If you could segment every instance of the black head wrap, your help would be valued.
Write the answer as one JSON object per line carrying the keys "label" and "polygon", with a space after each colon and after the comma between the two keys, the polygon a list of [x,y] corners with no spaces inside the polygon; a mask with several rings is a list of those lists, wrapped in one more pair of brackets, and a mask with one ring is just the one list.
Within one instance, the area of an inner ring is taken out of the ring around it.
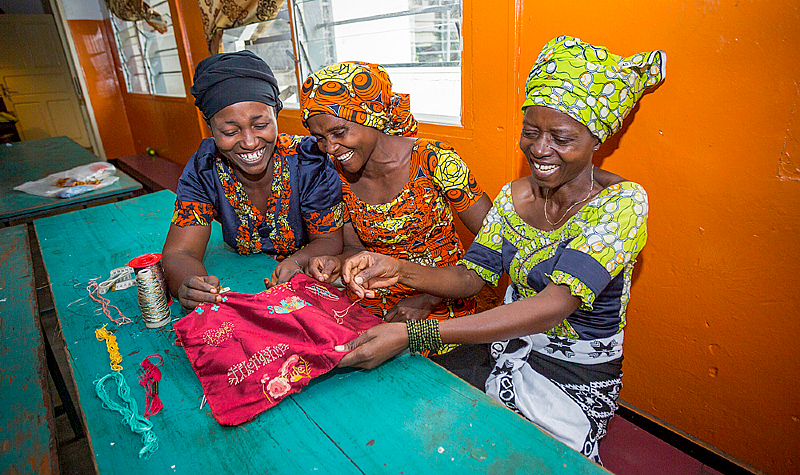
{"label": "black head wrap", "polygon": [[276,107],[276,115],[282,108],[277,81],[268,65],[255,54],[247,50],[229,53],[215,54],[201,61],[196,67],[190,92],[195,98],[195,104],[206,118],[210,118],[219,111],[232,104],[249,101],[259,102]]}

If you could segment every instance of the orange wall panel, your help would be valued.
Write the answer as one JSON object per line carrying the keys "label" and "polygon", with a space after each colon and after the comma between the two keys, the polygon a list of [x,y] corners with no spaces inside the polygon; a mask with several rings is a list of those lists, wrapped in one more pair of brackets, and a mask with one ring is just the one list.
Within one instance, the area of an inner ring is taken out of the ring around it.
{"label": "orange wall panel", "polygon": [[87,91],[92,107],[106,157],[110,159],[134,153],[133,137],[126,116],[117,74],[114,69],[114,51],[108,42],[112,37],[105,31],[106,23],[99,20],[69,20],[68,24],[73,40],[87,87]]}
{"label": "orange wall panel", "polygon": [[185,98],[173,98],[161,96],[152,96],[140,94],[125,94],[125,103],[137,153],[144,153],[147,147],[153,148],[159,156],[166,159],[179,164],[185,164],[196,150],[203,137],[198,121],[194,104]]}
{"label": "orange wall panel", "polygon": [[628,313],[622,398],[637,407],[767,473],[797,473],[800,444],[800,388],[798,342],[800,305],[796,297],[800,273],[798,225],[800,221],[800,183],[783,177],[779,168],[787,147],[800,133],[796,112],[800,71],[800,20],[796,3],[784,1],[746,2],[705,1],[686,3],[659,0],[645,4],[631,1],[616,2],[612,10],[602,10],[597,2],[578,0],[565,17],[561,5],[524,2],[520,31],[528,46],[521,48],[522,64],[529,67],[544,42],[560,34],[570,34],[627,56],[644,50],[663,49],[668,55],[666,80],[655,92],[646,95],[627,122],[623,135],[601,148],[601,166],[644,185],[650,198],[649,241],[641,255]]}

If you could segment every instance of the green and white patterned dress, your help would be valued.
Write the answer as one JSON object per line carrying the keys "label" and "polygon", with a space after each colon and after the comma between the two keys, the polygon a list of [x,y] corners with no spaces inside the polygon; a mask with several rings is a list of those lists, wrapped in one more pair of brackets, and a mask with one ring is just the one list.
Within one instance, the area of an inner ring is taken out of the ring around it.
{"label": "green and white patterned dress", "polygon": [[616,400],[621,388],[622,343],[634,261],[647,240],[646,224],[648,209],[647,194],[639,184],[626,181],[604,189],[560,228],[545,232],[528,224],[515,212],[510,184],[504,186],[486,217],[482,228],[460,264],[474,270],[488,282],[495,285],[505,271],[512,281],[506,296],[506,303],[530,297],[541,291],[551,282],[568,286],[581,301],[579,308],[554,328],[544,333],[493,343],[490,350],[496,364],[486,383],[486,393],[534,422],[555,437],[593,460],[599,461],[598,445],[617,406]]}

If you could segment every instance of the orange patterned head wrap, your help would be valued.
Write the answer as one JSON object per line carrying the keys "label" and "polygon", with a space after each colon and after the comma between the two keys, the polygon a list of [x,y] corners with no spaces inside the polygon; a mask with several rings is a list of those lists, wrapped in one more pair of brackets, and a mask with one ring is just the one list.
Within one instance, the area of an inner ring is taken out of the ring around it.
{"label": "orange patterned head wrap", "polygon": [[383,67],[376,64],[357,62],[344,62],[334,64],[321,69],[308,77],[302,85],[300,97],[302,108],[301,113],[304,127],[308,128],[307,121],[309,117],[319,114],[332,115],[376,129],[386,134],[404,136],[416,136],[417,123],[410,111],[410,100],[407,94],[393,93],[391,80]]}

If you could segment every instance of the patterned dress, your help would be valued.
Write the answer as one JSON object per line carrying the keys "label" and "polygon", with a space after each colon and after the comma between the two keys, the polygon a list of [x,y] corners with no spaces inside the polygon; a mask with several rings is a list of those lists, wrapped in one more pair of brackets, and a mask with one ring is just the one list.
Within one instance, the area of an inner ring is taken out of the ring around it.
{"label": "patterned dress", "polygon": [[634,263],[647,238],[646,224],[648,209],[647,195],[639,184],[623,182],[604,189],[560,228],[552,231],[542,231],[528,224],[515,212],[510,185],[506,185],[495,200],[477,237],[460,264],[474,270],[488,282],[496,285],[503,272],[509,274],[512,282],[506,296],[506,303],[535,295],[552,282],[569,286],[572,294],[582,300],[577,310],[550,331],[491,344],[491,355],[495,362],[494,368],[486,383],[486,393],[524,416],[572,448],[599,462],[598,446],[617,407],[616,400],[621,388],[623,331]]}
{"label": "patterned dress", "polygon": [[212,219],[217,219],[222,225],[224,241],[242,255],[262,252],[274,255],[288,256],[309,242],[309,233],[322,234],[334,231],[343,225],[343,205],[341,201],[341,184],[329,159],[319,152],[314,138],[279,134],[273,153],[274,167],[272,193],[265,210],[259,210],[251,202],[228,162],[221,157],[212,138],[205,139],[187,164],[178,183],[176,200],[172,223],[178,226],[209,225]]}
{"label": "patterned dress", "polygon": [[[451,206],[458,212],[465,210],[477,202],[483,193],[470,171],[453,148],[442,142],[417,139],[412,151],[410,180],[393,200],[387,203],[375,205],[364,203],[351,190],[342,172],[340,164],[335,163],[341,177],[345,207],[345,222],[351,222],[358,236],[367,250],[428,266],[454,266],[465,253],[455,230]],[[376,315],[382,317],[399,301],[419,293],[409,287],[399,284],[378,291],[375,299],[364,298],[360,303]],[[463,316],[474,312],[474,299],[445,300],[428,318],[445,319]]]}

